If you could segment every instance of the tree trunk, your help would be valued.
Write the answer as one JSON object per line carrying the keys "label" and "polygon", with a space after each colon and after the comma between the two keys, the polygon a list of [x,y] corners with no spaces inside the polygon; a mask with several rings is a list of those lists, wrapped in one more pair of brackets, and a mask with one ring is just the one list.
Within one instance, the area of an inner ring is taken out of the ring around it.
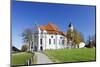
{"label": "tree trunk", "polygon": [[30,40],[29,42],[29,52],[30,50]]}

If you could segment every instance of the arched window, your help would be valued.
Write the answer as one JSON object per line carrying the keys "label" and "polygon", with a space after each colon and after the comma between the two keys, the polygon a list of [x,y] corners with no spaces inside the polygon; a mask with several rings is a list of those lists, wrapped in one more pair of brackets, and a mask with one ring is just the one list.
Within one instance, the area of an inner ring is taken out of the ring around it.
{"label": "arched window", "polygon": [[40,39],[40,44],[42,44],[42,39]]}
{"label": "arched window", "polygon": [[51,44],[51,39],[49,39],[49,44]]}
{"label": "arched window", "polygon": [[60,44],[60,38],[59,40],[59,46]]}
{"label": "arched window", "polygon": [[62,45],[64,45],[64,40],[62,40]]}
{"label": "arched window", "polygon": [[55,43],[55,38],[54,40],[54,45]]}

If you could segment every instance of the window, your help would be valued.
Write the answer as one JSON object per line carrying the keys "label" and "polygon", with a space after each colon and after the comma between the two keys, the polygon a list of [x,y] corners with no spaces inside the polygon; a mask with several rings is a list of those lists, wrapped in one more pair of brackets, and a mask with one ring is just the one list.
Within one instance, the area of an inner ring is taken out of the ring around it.
{"label": "window", "polygon": [[53,36],[50,37],[53,38]]}
{"label": "window", "polygon": [[35,34],[34,36],[34,42],[38,41],[37,40],[37,36]]}
{"label": "window", "polygon": [[36,38],[36,34],[34,37]]}
{"label": "window", "polygon": [[55,43],[55,38],[54,40],[54,45]]}
{"label": "window", "polygon": [[42,39],[40,39],[40,44],[42,44]]}
{"label": "window", "polygon": [[62,39],[62,37],[59,38]]}
{"label": "window", "polygon": [[64,40],[62,40],[62,44],[64,45]]}
{"label": "window", "polygon": [[49,39],[49,44],[51,44],[51,39]]}
{"label": "window", "polygon": [[59,41],[59,46],[60,44],[60,39]]}

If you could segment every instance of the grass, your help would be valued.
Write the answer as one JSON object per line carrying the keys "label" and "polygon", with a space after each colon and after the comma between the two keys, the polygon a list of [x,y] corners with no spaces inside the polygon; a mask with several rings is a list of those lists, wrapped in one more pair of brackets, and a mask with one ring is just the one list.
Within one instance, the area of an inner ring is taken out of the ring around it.
{"label": "grass", "polygon": [[57,63],[58,63],[61,62],[59,63],[68,62],[74,62],[87,61],[95,61],[96,60],[95,49],[96,48],[80,48],[78,49],[67,49],[53,50],[46,50],[44,53],[48,56],[49,56],[50,59]]}
{"label": "grass", "polygon": [[13,53],[12,56],[12,65],[24,65],[28,59],[30,59],[32,57],[32,53],[22,52],[18,52],[20,53]]}

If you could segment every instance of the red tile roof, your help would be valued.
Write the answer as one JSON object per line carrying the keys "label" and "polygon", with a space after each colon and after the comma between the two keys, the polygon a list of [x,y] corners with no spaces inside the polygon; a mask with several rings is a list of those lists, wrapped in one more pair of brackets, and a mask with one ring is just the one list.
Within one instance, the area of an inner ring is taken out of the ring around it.
{"label": "red tile roof", "polygon": [[50,24],[40,26],[38,27],[42,30],[46,30],[48,34],[58,34],[66,36],[65,35],[65,34],[59,30],[59,28],[55,25],[51,23],[48,23]]}

